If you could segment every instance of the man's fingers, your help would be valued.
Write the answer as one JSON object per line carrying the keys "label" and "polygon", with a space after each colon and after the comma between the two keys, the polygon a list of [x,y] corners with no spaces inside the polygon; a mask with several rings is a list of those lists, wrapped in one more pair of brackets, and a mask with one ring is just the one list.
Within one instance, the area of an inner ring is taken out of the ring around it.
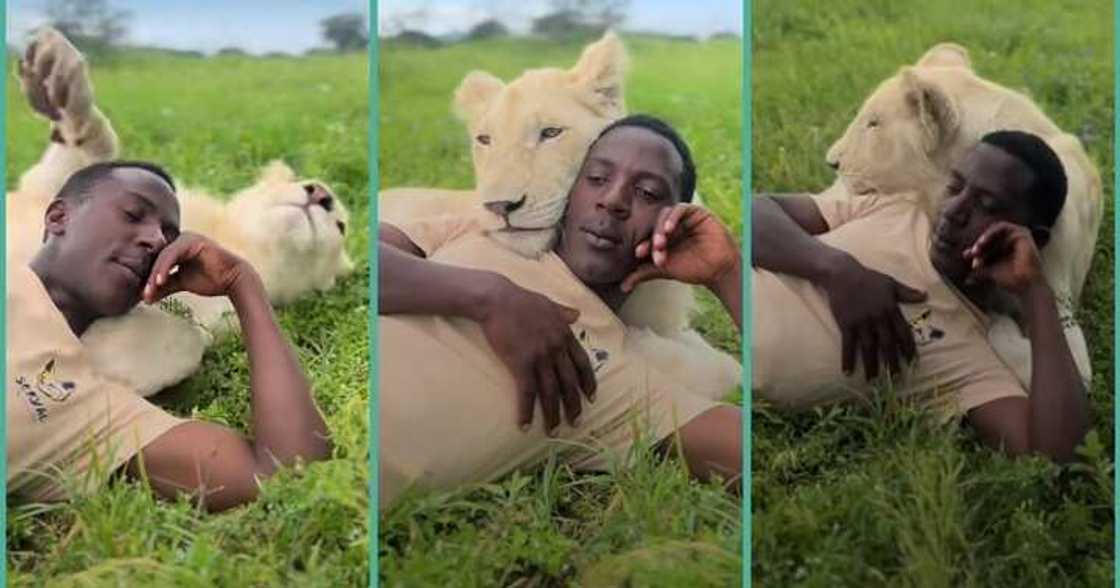
{"label": "man's fingers", "polygon": [[560,352],[557,357],[554,370],[561,387],[560,393],[568,423],[573,427],[578,426],[582,408],[580,383],[571,360],[566,352]]}
{"label": "man's fingers", "polygon": [[650,263],[645,263],[640,266],[625,278],[621,285],[621,290],[625,293],[630,293],[639,283],[649,280],[664,277],[665,275],[662,269]]}
{"label": "man's fingers", "polygon": [[589,401],[594,402],[597,387],[597,383],[592,365],[586,352],[573,335],[568,340],[568,354],[576,372],[580,388]]}
{"label": "man's fingers", "polygon": [[879,373],[878,339],[875,326],[864,325],[860,329],[859,335],[862,358],[864,364],[865,376],[868,381],[875,379]]}
{"label": "man's fingers", "polygon": [[896,296],[899,302],[912,304],[924,302],[928,297],[926,292],[912,288],[899,282],[894,281]]}
{"label": "man's fingers", "polygon": [[850,327],[842,329],[842,371],[846,374],[850,374],[855,370],[856,352],[858,340],[856,329]]}
{"label": "man's fingers", "polygon": [[895,339],[899,346],[904,359],[908,363],[913,362],[917,354],[913,331],[905,318],[897,309],[893,314],[891,322],[891,326],[894,332]]}
{"label": "man's fingers", "polygon": [[891,374],[898,374],[900,371],[899,349],[900,345],[896,340],[890,317],[884,317],[876,323],[877,340],[879,345],[880,355],[884,360]]}
{"label": "man's fingers", "polygon": [[652,248],[652,244],[650,240],[646,239],[639,243],[635,249],[635,258],[640,260],[646,258],[650,253]]}
{"label": "man's fingers", "polygon": [[173,273],[163,280],[162,285],[154,286],[149,283],[145,285],[142,294],[142,299],[149,304],[153,304],[169,296],[186,289],[182,282],[180,273]]}
{"label": "man's fingers", "polygon": [[535,405],[536,392],[537,388],[535,374],[532,369],[515,371],[514,374],[517,390],[517,402],[518,424],[522,431],[528,431],[531,427]]}
{"label": "man's fingers", "polygon": [[535,370],[546,432],[549,436],[553,435],[560,422],[560,393],[556,374],[551,365],[538,363]]}

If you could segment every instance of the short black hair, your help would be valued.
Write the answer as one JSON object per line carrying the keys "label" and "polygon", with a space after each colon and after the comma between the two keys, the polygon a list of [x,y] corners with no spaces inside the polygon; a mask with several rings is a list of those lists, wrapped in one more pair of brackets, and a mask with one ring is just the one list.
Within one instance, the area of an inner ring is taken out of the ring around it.
{"label": "short black hair", "polygon": [[1034,181],[1028,193],[1033,221],[1048,228],[1053,226],[1066,200],[1068,184],[1063,165],[1054,151],[1039,137],[1028,132],[1009,130],[1001,130],[986,134],[981,138],[981,142],[997,147],[1020,161],[1033,171]]}
{"label": "short black hair", "polygon": [[668,140],[674,147],[681,158],[683,165],[681,177],[681,202],[692,202],[697,180],[695,166],[689,147],[673,127],[661,119],[645,114],[633,114],[614,121],[600,132],[598,136],[592,144],[592,148],[603,136],[616,129],[623,127],[636,127],[649,130]]}
{"label": "short black hair", "polygon": [[156,175],[165,181],[171,188],[173,194],[176,190],[176,185],[166,170],[156,164],[143,161],[115,160],[110,161],[94,163],[75,172],[69,177],[54,198],[54,200],[68,199],[78,203],[84,202],[88,197],[97,183],[111,175],[116,169],[125,168],[136,168],[145,170]]}

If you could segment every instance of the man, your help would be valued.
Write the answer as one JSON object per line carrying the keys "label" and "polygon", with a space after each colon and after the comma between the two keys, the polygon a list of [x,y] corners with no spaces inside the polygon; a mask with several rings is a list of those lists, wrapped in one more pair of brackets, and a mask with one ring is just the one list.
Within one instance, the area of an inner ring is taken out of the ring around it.
{"label": "man", "polygon": [[[636,424],[658,442],[676,434],[691,472],[703,478],[715,473],[734,480],[741,470],[740,410],[689,393],[626,346],[626,328],[615,314],[632,288],[642,280],[665,277],[708,286],[739,325],[742,264],[736,243],[717,219],[704,209],[680,203],[692,197],[696,176],[688,148],[673,129],[651,117],[631,116],[611,124],[592,145],[571,190],[557,245],[539,260],[522,258],[486,236],[475,219],[439,219],[398,227],[382,224],[380,256],[380,443],[381,504],[386,507],[410,485],[439,488],[492,479],[543,458],[551,447],[565,447],[580,455],[570,456],[577,467],[592,468],[624,453],[633,443]],[[530,426],[539,413],[544,427]],[[567,443],[550,442],[549,436],[563,438]]]}
{"label": "man", "polygon": [[[950,414],[962,414],[985,442],[1014,455],[1037,452],[1059,461],[1069,461],[1088,428],[1088,406],[1084,387],[1064,337],[1051,291],[1040,268],[1038,248],[1044,246],[1066,196],[1066,180],[1059,158],[1040,138],[1023,132],[1002,131],[989,134],[955,166],[935,226],[922,211],[922,194],[878,195],[842,200],[797,196],[782,198],[757,197],[753,204],[753,340],[754,390],[779,406],[798,408],[876,392],[869,381],[879,377],[882,364],[891,375],[886,382],[900,396],[914,395]],[[1001,292],[1019,299],[1031,343],[1032,371],[1030,391],[1024,389],[987,343],[985,310],[993,295]],[[864,367],[864,379],[853,375],[858,357]],[[915,367],[904,374],[902,360],[916,360]]]}
{"label": "man", "polygon": [[[272,474],[279,466],[322,459],[330,453],[328,434],[296,358],[276,325],[259,276],[247,263],[202,236],[179,233],[179,209],[172,180],[159,166],[141,162],[108,162],[91,165],[71,175],[45,212],[44,243],[29,265],[10,266],[8,277],[8,493],[23,500],[48,501],[95,489],[98,482],[121,469],[130,477],[145,480],[158,495],[169,500],[185,493],[209,510],[218,511],[255,499],[258,479]],[[228,296],[238,314],[249,358],[254,440],[249,442],[227,427],[172,416],[95,372],[78,338],[96,319],[125,314],[142,299],[150,304],[181,290],[205,296]]]}

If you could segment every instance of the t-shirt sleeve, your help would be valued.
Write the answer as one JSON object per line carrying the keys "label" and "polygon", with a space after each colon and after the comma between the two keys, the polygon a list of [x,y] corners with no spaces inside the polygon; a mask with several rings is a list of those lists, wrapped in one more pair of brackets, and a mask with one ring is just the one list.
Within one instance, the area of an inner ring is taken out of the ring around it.
{"label": "t-shirt sleeve", "polygon": [[878,203],[879,199],[878,195],[856,196],[850,195],[839,181],[823,192],[813,197],[823,218],[831,230],[861,216]]}
{"label": "t-shirt sleeve", "polygon": [[972,360],[976,363],[971,367],[972,374],[955,394],[939,397],[940,403],[947,416],[964,416],[972,409],[996,400],[1009,397],[1028,397],[1028,392],[1014,374],[995,354],[991,349],[986,349],[987,353],[977,353]]}
{"label": "t-shirt sleeve", "polygon": [[479,229],[478,219],[471,217],[439,216],[396,225],[426,256],[430,256],[442,247],[466,234]]}

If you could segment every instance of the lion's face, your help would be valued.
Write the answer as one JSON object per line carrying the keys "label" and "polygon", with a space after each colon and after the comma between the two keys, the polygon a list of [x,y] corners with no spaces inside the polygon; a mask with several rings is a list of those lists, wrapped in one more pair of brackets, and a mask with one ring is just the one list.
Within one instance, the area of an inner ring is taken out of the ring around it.
{"label": "lion's face", "polygon": [[940,178],[941,172],[933,159],[952,135],[947,109],[950,105],[946,97],[931,86],[926,86],[913,71],[905,70],[880,85],[862,107],[843,135],[828,151],[827,162],[836,169],[851,194],[858,195],[902,192],[929,185],[928,180]]}
{"label": "lion's face", "polygon": [[333,286],[336,279],[354,267],[344,248],[345,234],[348,228],[349,216],[345,206],[323,183],[315,180],[298,180],[292,170],[275,161],[266,170],[257,184],[235,195],[228,207],[229,218],[236,219],[246,243],[252,243],[251,250],[244,253],[269,285],[274,302],[284,303],[310,290],[323,290]]}
{"label": "lion's face", "polygon": [[474,71],[464,79],[456,93],[455,104],[457,112],[466,121],[471,139],[477,193],[482,203],[492,214],[491,237],[525,256],[536,256],[552,246],[567,203],[567,195],[590,144],[604,127],[624,114],[621,85],[624,56],[620,41],[609,33],[601,40],[587,47],[577,65],[571,70],[549,69],[529,70],[508,85],[489,74]]}

